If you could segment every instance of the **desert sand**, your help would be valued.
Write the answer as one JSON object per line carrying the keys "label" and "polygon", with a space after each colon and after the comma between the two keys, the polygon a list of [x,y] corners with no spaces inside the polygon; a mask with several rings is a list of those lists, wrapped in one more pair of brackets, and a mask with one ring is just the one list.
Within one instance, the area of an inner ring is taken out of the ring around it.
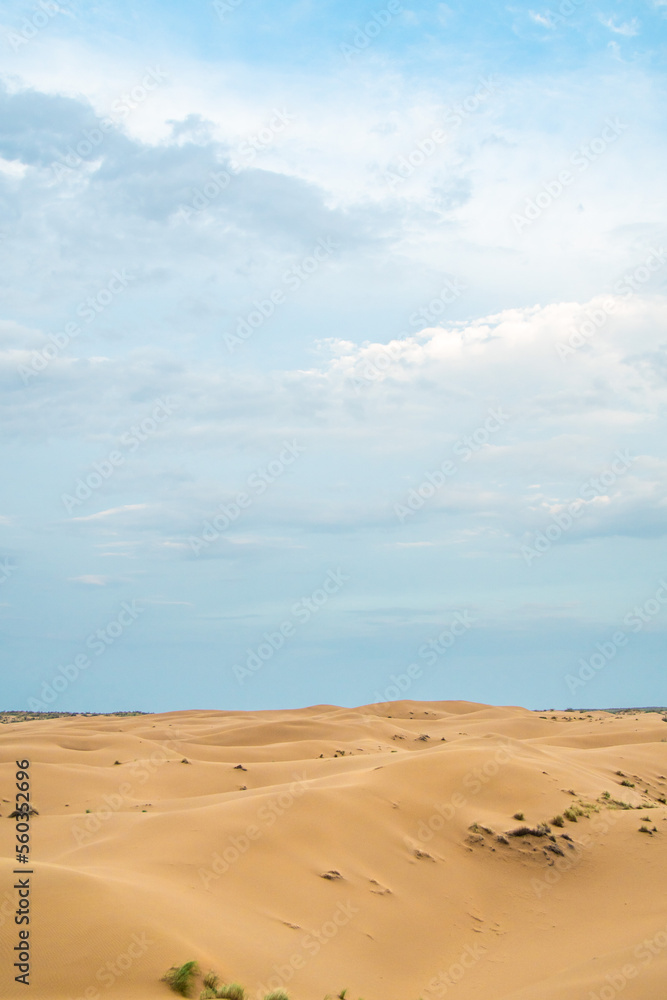
{"label": "desert sand", "polygon": [[[403,702],[348,710],[325,705],[300,710],[255,712],[193,711],[131,717],[73,717],[0,726],[0,994],[12,997],[165,1000],[176,995],[159,979],[169,966],[196,959],[202,969],[246,985],[249,997],[282,987],[296,1000],[319,1000],[346,987],[348,1000],[413,1000],[455,996],[456,1000],[613,1000],[665,1000],[667,988],[667,726],[658,712],[629,714],[541,712],[460,702]],[[32,818],[32,968],[30,990],[12,980],[16,906],[13,809],[15,759],[30,759],[33,801],[39,815]],[[569,811],[571,817],[547,832],[537,826]],[[505,836],[523,825],[536,834]]]}

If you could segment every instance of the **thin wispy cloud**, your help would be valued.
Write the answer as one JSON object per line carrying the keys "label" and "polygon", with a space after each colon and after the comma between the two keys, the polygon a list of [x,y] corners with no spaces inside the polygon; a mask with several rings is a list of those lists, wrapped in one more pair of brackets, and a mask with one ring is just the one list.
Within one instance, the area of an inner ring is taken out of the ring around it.
{"label": "thin wispy cloud", "polygon": [[600,22],[611,31],[616,34],[628,37],[633,37],[639,34],[640,28],[640,23],[637,18],[632,18],[630,21],[618,23],[614,17],[606,17],[600,14]]}

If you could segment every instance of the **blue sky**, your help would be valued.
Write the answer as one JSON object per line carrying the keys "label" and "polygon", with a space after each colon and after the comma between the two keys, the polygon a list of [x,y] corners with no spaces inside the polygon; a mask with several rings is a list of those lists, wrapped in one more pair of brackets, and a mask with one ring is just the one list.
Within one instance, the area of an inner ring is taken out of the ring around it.
{"label": "blue sky", "polygon": [[0,256],[0,384],[2,475],[0,490],[0,604],[3,707],[80,710],[285,707],[320,703],[359,704],[399,697],[474,700],[542,708],[664,704],[664,636],[667,611],[665,406],[667,367],[665,3],[455,4],[266,2],[62,4],[4,3],[0,17]]}

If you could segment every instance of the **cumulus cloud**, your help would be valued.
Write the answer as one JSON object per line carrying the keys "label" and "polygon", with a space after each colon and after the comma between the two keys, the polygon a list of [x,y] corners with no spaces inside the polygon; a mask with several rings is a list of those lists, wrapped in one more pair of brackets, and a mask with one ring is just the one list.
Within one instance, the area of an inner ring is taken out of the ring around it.
{"label": "cumulus cloud", "polygon": [[[136,541],[160,558],[192,556],[188,540],[244,490],[252,496],[238,525],[230,523],[205,558],[230,555],[233,547],[291,545],[295,532],[381,531],[397,534],[404,525],[393,509],[447,460],[454,465],[450,480],[420,512],[420,521],[441,537],[467,530],[474,524],[517,539],[549,522],[563,506],[580,500],[585,512],[568,535],[569,543],[600,535],[657,536],[665,532],[666,465],[661,461],[658,419],[667,394],[663,353],[655,351],[655,331],[667,323],[667,299],[660,296],[626,294],[504,311],[472,321],[429,327],[398,339],[360,344],[334,338],[320,344],[320,363],[310,368],[251,374],[220,363],[171,363],[165,351],[103,360],[91,368],[80,358],[53,367],[48,379],[36,378],[30,390],[3,398],[6,417],[31,440],[54,440],[54,428],[43,410],[47,399],[70,417],[56,429],[65,439],[85,429],[94,449],[65,489],[68,528]],[[134,440],[113,469],[108,458],[148,411],[146,402],[178,389],[179,406],[153,434]],[[298,443],[304,454],[272,481],[268,470],[288,438]],[[316,485],[321,461],[341,484],[328,491]],[[225,472],[214,473],[205,456],[225,453]],[[620,452],[631,457],[619,475],[607,472]],[[367,469],[357,468],[357,454],[374,455]],[[255,496],[248,486],[258,474],[263,487]],[[271,539],[277,526],[288,532],[281,543]],[[298,495],[303,481],[309,481],[308,495]],[[249,528],[261,535],[244,537]]]}

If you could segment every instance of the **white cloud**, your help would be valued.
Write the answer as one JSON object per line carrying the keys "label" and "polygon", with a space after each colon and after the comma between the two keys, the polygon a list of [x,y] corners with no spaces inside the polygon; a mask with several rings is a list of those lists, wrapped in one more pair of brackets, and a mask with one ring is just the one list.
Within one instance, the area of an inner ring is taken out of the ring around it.
{"label": "white cloud", "polygon": [[545,15],[529,10],[528,14],[531,20],[543,27],[553,28],[554,25],[549,14]]}
{"label": "white cloud", "polygon": [[104,519],[111,518],[117,515],[132,511],[143,510],[148,508],[149,504],[127,504],[122,506],[101,511],[88,515],[84,515],[71,518],[72,522],[82,522],[99,521]]}
{"label": "white cloud", "polygon": [[599,14],[600,22],[612,32],[627,37],[635,37],[639,32],[640,25],[637,18],[633,18],[627,22],[617,23],[615,18],[611,17],[607,18]]}
{"label": "white cloud", "polygon": [[83,575],[69,578],[69,581],[92,586],[106,586],[112,578],[105,576],[91,574],[89,575]]}

